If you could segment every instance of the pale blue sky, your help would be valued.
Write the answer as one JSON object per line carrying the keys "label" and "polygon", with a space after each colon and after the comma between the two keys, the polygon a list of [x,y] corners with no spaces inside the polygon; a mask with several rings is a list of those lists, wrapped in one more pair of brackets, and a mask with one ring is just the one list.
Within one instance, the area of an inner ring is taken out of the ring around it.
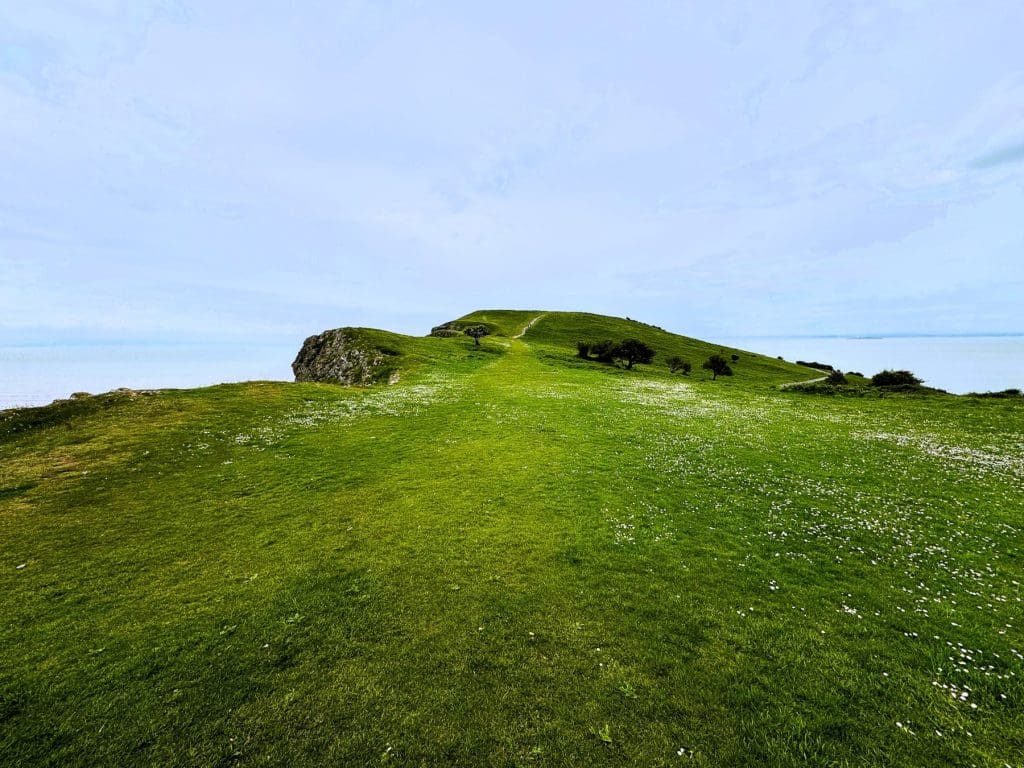
{"label": "pale blue sky", "polygon": [[703,337],[763,334],[1024,331],[1024,4],[1017,2],[666,3],[227,2],[39,0],[0,4],[0,342],[81,339],[290,339],[338,325],[371,325],[420,334],[436,323],[479,307],[578,309],[630,316]]}

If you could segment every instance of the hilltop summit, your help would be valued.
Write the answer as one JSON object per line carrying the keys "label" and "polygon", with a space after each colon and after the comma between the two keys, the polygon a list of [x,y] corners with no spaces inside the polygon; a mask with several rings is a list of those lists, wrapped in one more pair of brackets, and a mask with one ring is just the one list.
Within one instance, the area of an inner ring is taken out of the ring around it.
{"label": "hilltop summit", "polygon": [[661,327],[631,319],[579,312],[492,309],[476,311],[433,327],[427,337],[415,337],[374,329],[348,327],[329,330],[307,338],[292,365],[296,381],[365,386],[392,381],[401,374],[448,358],[453,351],[474,346],[462,332],[472,326],[483,326],[491,339],[483,347],[497,353],[514,338],[542,350],[547,360],[578,364],[577,343],[638,339],[656,351],[653,370],[658,374],[668,374],[668,361],[673,358],[686,358],[696,365],[714,354],[734,355],[742,362],[737,371],[740,382],[768,381],[778,383],[797,379],[807,370],[776,359],[669,332]]}

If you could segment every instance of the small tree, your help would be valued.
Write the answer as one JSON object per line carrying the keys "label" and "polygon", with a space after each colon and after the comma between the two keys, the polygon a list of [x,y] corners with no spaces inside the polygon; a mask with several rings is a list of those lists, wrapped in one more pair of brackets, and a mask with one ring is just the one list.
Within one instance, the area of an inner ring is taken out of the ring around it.
{"label": "small tree", "polygon": [[739,355],[735,353],[731,355],[731,361],[734,363],[738,362],[740,358],[739,359]]}
{"label": "small tree", "polygon": [[909,371],[903,370],[884,370],[874,375],[871,379],[871,385],[876,387],[893,386],[899,386],[918,387],[923,381]]}
{"label": "small tree", "polygon": [[692,369],[691,363],[678,356],[674,356],[669,358],[667,362],[671,372],[675,373],[676,372],[681,371],[685,374],[689,374]]}
{"label": "small tree", "polygon": [[475,325],[465,328],[463,332],[474,339],[475,345],[479,346],[481,338],[489,334],[488,329],[482,325]]}
{"label": "small tree", "polygon": [[835,385],[844,385],[848,383],[846,376],[839,370],[834,370],[827,378],[827,383]]}
{"label": "small tree", "polygon": [[638,339],[629,338],[624,340],[615,346],[612,352],[613,358],[625,362],[627,369],[632,369],[635,363],[649,364],[653,359],[656,351]]}
{"label": "small tree", "polygon": [[590,351],[598,361],[610,364],[614,362],[614,351],[616,347],[615,341],[607,340],[590,344]]}
{"label": "small tree", "polygon": [[585,359],[589,359],[589,356],[591,347],[590,343],[586,342],[579,341],[576,345],[578,357]]}
{"label": "small tree", "polygon": [[722,355],[716,354],[712,354],[702,365],[703,369],[711,371],[713,375],[713,380],[717,379],[717,375],[730,376],[734,374],[727,360]]}

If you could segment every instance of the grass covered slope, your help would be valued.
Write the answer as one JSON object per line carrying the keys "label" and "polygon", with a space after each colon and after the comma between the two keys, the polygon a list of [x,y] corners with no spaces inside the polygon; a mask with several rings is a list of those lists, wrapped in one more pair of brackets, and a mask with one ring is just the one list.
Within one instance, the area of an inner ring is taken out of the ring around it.
{"label": "grass covered slope", "polygon": [[[413,337],[377,329],[353,327],[347,327],[325,331],[308,338],[292,366],[297,381],[339,383],[337,375],[345,376],[342,382],[364,385],[387,383],[394,378],[415,374],[423,368],[457,365],[467,360],[478,359],[482,351],[479,347],[467,355],[468,344],[465,337],[442,338],[432,337]],[[342,352],[348,359],[340,366],[338,358]],[[352,365],[352,359],[360,361]]]}
{"label": "grass covered slope", "polygon": [[452,321],[453,326],[462,328],[474,325],[482,325],[487,328],[490,334],[509,337],[513,337],[522,332],[533,319],[545,313],[531,310],[479,310]]}
{"label": "grass covered slope", "polygon": [[895,765],[1015,765],[1024,751],[1024,638],[1021,631],[1024,408],[1016,401],[945,397],[816,398],[766,387],[776,373],[713,382],[650,370],[608,375],[609,367],[559,359],[571,334],[540,319],[522,339],[426,339],[444,353],[393,387],[355,389],[313,384],[249,384],[131,396],[3,415],[0,443],[0,750],[2,765]]}
{"label": "grass covered slope", "polygon": [[701,364],[712,354],[721,354],[728,359],[735,353],[740,359],[731,363],[735,377],[745,384],[757,383],[774,385],[821,376],[820,371],[762,355],[711,343],[669,332],[661,328],[634,320],[587,313],[495,310],[483,310],[467,315],[454,322],[464,325],[483,324],[497,335],[514,336],[520,333],[542,354],[564,364],[585,364],[576,360],[576,342],[619,341],[628,338],[638,338],[657,352],[652,365],[643,367],[648,374],[668,373],[668,358],[678,356],[689,361],[695,369],[691,377],[710,378],[710,374],[701,370]]}

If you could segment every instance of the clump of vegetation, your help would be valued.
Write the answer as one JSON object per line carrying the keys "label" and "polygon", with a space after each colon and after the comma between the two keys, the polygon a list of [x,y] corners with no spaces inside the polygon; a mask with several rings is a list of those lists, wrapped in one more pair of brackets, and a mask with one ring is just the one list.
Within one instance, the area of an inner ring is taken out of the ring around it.
{"label": "clump of vegetation", "polygon": [[681,372],[685,375],[689,375],[692,369],[692,366],[690,362],[678,356],[672,356],[667,361],[669,368],[672,373]]}
{"label": "clump of vegetation", "polygon": [[738,362],[740,358],[738,354],[734,353],[729,357],[734,364]]}
{"label": "clump of vegetation", "polygon": [[711,371],[713,380],[716,380],[718,376],[732,376],[733,372],[727,360],[722,355],[716,354],[712,354],[702,365],[703,369]]}
{"label": "clump of vegetation", "polygon": [[[844,374],[840,369],[830,368],[827,376],[823,379],[791,385],[784,385],[785,389],[804,393],[855,396],[867,396],[872,394],[876,396],[900,392],[916,394],[941,393],[941,390],[923,387],[921,379],[909,371],[903,370],[885,370],[876,374],[866,383],[871,386],[865,386],[864,377],[859,373]],[[850,376],[858,377],[851,382]]]}
{"label": "clump of vegetation", "polygon": [[614,347],[613,354],[614,358],[625,363],[628,370],[631,370],[636,363],[649,364],[652,362],[655,355],[655,350],[643,342],[637,339],[631,338],[624,340]]}
{"label": "clump of vegetation", "polygon": [[596,360],[606,364],[614,364],[614,356],[615,342],[611,340],[604,340],[590,344],[590,350]]}
{"label": "clump of vegetation", "polygon": [[797,360],[795,364],[807,367],[814,368],[824,371],[832,371],[837,369],[835,367],[829,364],[822,363],[815,361],[807,361]]}
{"label": "clump of vegetation", "polygon": [[884,370],[871,377],[871,386],[878,387],[908,387],[917,388],[924,382],[908,370]]}
{"label": "clump of vegetation", "polygon": [[992,391],[979,393],[973,392],[967,395],[971,397],[990,398],[1015,398],[1024,396],[1024,392],[1018,388],[1009,388],[1001,391]]}
{"label": "clump of vegetation", "polygon": [[645,343],[635,338],[629,338],[618,342],[607,340],[596,342],[577,342],[577,355],[584,359],[595,359],[599,362],[610,364],[621,361],[629,371],[636,363],[647,364],[651,363],[655,355],[655,350]]}
{"label": "clump of vegetation", "polygon": [[882,398],[887,390],[873,388],[858,384],[833,384],[826,381],[814,381],[812,382],[804,382],[785,387],[785,391],[806,394],[864,398]]}

